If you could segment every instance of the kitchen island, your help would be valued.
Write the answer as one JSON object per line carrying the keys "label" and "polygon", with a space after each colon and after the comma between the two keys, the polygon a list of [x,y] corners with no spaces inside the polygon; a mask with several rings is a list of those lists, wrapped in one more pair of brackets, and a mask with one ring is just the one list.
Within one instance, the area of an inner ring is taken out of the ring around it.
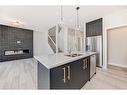
{"label": "kitchen island", "polygon": [[47,55],[35,56],[35,58],[38,62],[38,89],[81,89],[84,84],[88,81],[90,80],[90,56],[91,56],[97,53],[94,52],[85,52],[87,53],[82,53],[81,55],[73,57],[71,56],[69,56],[63,53],[51,54]]}

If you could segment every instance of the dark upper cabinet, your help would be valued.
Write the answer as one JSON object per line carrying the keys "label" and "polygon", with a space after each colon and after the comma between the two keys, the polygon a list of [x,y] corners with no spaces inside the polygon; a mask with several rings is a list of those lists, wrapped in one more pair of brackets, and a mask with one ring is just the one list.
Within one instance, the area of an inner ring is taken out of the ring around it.
{"label": "dark upper cabinet", "polygon": [[86,37],[95,36],[102,35],[103,27],[103,19],[101,18],[87,23],[86,24]]}
{"label": "dark upper cabinet", "polygon": [[[6,61],[18,59],[27,58],[33,57],[33,30],[24,29],[20,28],[13,27],[4,25],[0,25],[0,55],[1,55],[0,59],[1,59],[0,61]],[[11,55],[5,55],[5,51],[15,51],[17,50],[28,50],[28,52],[23,54]]]}
{"label": "dark upper cabinet", "polygon": [[[82,88],[82,87],[90,78],[90,64],[89,57],[87,58],[81,59],[67,64],[57,67],[51,69],[50,72],[50,89],[78,89]],[[84,61],[85,60],[87,61]]]}

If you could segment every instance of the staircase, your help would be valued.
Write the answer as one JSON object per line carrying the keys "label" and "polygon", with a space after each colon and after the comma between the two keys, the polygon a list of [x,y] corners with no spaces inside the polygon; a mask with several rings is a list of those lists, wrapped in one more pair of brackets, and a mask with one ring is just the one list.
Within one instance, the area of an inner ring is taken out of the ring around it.
{"label": "staircase", "polygon": [[[53,27],[48,30],[48,43],[51,48],[52,49],[54,53],[61,52],[63,52],[61,48],[62,46],[63,48],[63,44],[60,48],[59,46],[59,42],[61,42],[60,39],[57,38],[60,38],[57,36],[61,33],[60,30],[61,32],[61,27],[58,25],[57,25]],[[62,36],[63,36],[63,35],[62,34]],[[57,39],[58,39],[58,40],[57,40]]]}
{"label": "staircase", "polygon": [[57,26],[53,27],[48,30],[48,43],[55,54],[56,52],[56,27]]}
{"label": "staircase", "polygon": [[[84,38],[81,36],[84,35],[80,33],[80,31],[76,34],[78,36],[75,36],[75,29],[70,28],[65,26],[57,25],[53,27],[48,30],[48,43],[51,48],[52,49],[54,53],[63,52],[68,52],[68,48],[69,50],[70,48],[74,51],[76,47],[76,51],[81,51],[83,46],[81,46],[83,42],[82,41],[84,40],[80,40]],[[79,34],[80,34],[82,35],[80,36]]]}

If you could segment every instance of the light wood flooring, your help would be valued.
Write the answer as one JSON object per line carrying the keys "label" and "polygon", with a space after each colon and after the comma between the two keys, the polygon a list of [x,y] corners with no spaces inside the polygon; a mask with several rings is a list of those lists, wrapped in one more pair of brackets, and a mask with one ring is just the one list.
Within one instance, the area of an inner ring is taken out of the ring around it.
{"label": "light wood flooring", "polygon": [[98,68],[97,69],[97,74],[94,76],[93,77],[91,80],[92,81],[87,82],[82,89],[92,89],[92,90],[96,89],[100,90],[101,88],[102,90],[109,89],[126,89],[127,91],[127,72],[117,70],[113,69],[109,69],[105,70]]}
{"label": "light wood flooring", "polygon": [[1,62],[0,65],[0,89],[24,89],[22,90],[29,89],[36,89],[37,87],[37,64],[35,60],[33,59],[24,59],[22,60],[18,60],[5,62]]}
{"label": "light wood flooring", "polygon": [[[37,62],[33,59],[25,59],[21,60],[11,61],[5,62],[1,62],[0,65],[0,89],[21,89],[25,90],[30,89],[37,89]],[[127,72],[125,72],[117,70],[111,69],[105,70],[98,68],[97,69],[97,74],[90,80],[92,81],[87,82],[82,89],[127,89]]]}

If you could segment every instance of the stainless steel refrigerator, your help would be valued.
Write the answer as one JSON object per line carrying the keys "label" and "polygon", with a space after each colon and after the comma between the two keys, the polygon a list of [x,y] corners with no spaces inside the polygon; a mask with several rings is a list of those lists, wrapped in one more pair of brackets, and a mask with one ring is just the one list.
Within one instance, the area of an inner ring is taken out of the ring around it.
{"label": "stainless steel refrigerator", "polygon": [[101,67],[103,66],[102,57],[103,59],[103,55],[102,52],[103,54],[102,50],[103,52],[102,48],[103,50],[102,42],[102,36],[90,36],[92,37],[87,37],[86,40],[86,51],[90,51],[97,52],[96,57],[96,66]]}

